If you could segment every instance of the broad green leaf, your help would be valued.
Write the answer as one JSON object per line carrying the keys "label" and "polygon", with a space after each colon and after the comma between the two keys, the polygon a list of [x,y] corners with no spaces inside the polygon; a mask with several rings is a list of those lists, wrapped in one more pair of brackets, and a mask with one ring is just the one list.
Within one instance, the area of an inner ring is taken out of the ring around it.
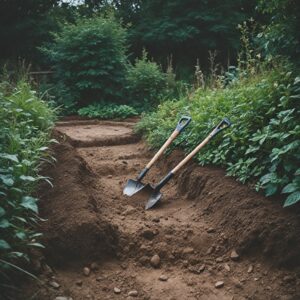
{"label": "broad green leaf", "polygon": [[275,194],[277,191],[277,187],[278,186],[271,184],[267,186],[265,190],[265,192],[266,196],[270,196]]}
{"label": "broad green leaf", "polygon": [[47,147],[41,147],[37,150],[42,151],[44,151],[50,148]]}
{"label": "broad green leaf", "polygon": [[8,175],[0,175],[0,178],[5,185],[10,187],[14,185],[14,181],[12,177]]}
{"label": "broad green leaf", "polygon": [[39,243],[35,242],[33,243],[29,243],[26,245],[31,246],[39,248],[45,248],[45,246]]}
{"label": "broad green leaf", "polygon": [[297,191],[288,196],[284,204],[284,207],[286,207],[294,204],[298,202],[299,200],[300,202],[300,191]]}
{"label": "broad green leaf", "polygon": [[1,239],[0,240],[0,250],[7,250],[11,248],[10,246],[5,240]]}
{"label": "broad green leaf", "polygon": [[20,231],[15,234],[17,238],[19,238],[21,240],[25,240],[26,238],[26,234],[24,233],[26,232]]}
{"label": "broad green leaf", "polygon": [[291,183],[287,185],[283,188],[282,193],[291,193],[297,190],[298,189],[300,188],[296,185],[297,184]]}
{"label": "broad green leaf", "polygon": [[12,154],[0,153],[0,158],[6,159],[11,161],[16,162],[18,163],[19,161],[17,155]]}
{"label": "broad green leaf", "polygon": [[22,198],[21,203],[20,205],[27,209],[28,209],[36,213],[38,213],[38,207],[36,203],[37,201],[37,199],[29,196],[25,196],[23,197]]}
{"label": "broad green leaf", "polygon": [[9,220],[4,219],[0,221],[0,228],[4,228],[3,229],[10,227],[11,224],[7,221]]}
{"label": "broad green leaf", "polygon": [[4,216],[5,215],[5,211],[1,206],[0,208],[0,217]]}
{"label": "broad green leaf", "polygon": [[21,175],[20,178],[21,180],[26,181],[33,182],[37,180],[33,177],[31,176],[30,176]]}

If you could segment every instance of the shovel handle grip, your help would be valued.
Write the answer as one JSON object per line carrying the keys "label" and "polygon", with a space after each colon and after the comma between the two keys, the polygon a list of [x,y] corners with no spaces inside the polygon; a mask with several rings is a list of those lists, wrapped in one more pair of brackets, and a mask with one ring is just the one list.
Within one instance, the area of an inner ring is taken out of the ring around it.
{"label": "shovel handle grip", "polygon": [[[147,169],[149,170],[158,159],[173,141],[187,126],[191,121],[191,118],[186,116],[183,116],[179,121],[175,129],[171,135],[159,150],[147,165],[145,169]],[[142,179],[144,177],[143,175]]]}
{"label": "shovel handle grip", "polygon": [[180,162],[171,172],[173,174],[174,174],[182,167],[194,156],[200,151],[200,149],[204,147],[210,140],[212,138],[218,134],[221,131],[225,129],[230,127],[231,125],[230,121],[226,118],[224,118],[212,131],[197,147]]}
{"label": "shovel handle grip", "polygon": [[188,126],[191,121],[191,117],[186,116],[182,116],[178,123],[176,127],[176,130],[180,132],[178,133],[180,133]]}

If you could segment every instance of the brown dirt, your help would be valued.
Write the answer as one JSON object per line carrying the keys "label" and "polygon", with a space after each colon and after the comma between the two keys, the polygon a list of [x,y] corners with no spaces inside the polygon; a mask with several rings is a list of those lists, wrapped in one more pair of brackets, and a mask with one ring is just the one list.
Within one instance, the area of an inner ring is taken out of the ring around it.
{"label": "brown dirt", "polygon": [[[300,222],[299,213],[295,209],[285,210],[274,200],[267,199],[228,177],[220,169],[199,167],[193,162],[163,189],[164,198],[159,206],[147,212],[139,199],[123,197],[122,191],[127,179],[135,177],[152,155],[143,142],[132,133],[132,123],[117,122],[86,124],[74,124],[74,120],[69,120],[72,124],[65,124],[56,128],[55,137],[62,142],[53,149],[58,162],[44,172],[53,179],[54,188],[44,185],[40,191],[40,204],[41,216],[47,220],[42,226],[46,248],[40,272],[41,284],[31,283],[25,286],[21,299],[35,293],[35,299],[53,299],[57,296],[69,296],[74,299],[130,299],[128,292],[134,289],[138,291],[137,299],[171,299],[175,300],[188,299],[214,300],[221,299],[300,299],[300,277],[299,266],[300,240],[299,236]],[[164,157],[145,179],[154,183],[181,159],[182,153],[176,150],[168,157]],[[162,259],[159,268],[152,268],[150,260],[155,253]],[[99,266],[88,276],[84,276],[82,270],[94,262]],[[230,255],[234,248],[240,256],[236,262],[231,259]],[[57,289],[48,286],[51,280],[57,281],[61,286]],[[214,284],[218,281],[224,281],[224,287],[217,289]],[[169,278],[166,282],[158,280],[162,273]],[[45,263],[51,266],[54,274],[45,269]],[[114,287],[120,288],[121,294],[114,294]],[[68,141],[78,141],[75,149]]]}

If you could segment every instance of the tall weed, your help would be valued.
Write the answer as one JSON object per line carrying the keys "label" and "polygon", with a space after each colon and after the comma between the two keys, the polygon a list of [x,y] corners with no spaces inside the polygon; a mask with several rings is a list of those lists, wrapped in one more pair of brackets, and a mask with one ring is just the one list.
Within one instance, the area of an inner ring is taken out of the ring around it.
{"label": "tall weed", "polygon": [[0,289],[5,288],[5,284],[9,284],[9,274],[12,269],[29,273],[20,267],[29,262],[31,249],[37,247],[43,247],[38,241],[41,234],[37,232],[36,224],[39,220],[37,201],[35,194],[36,187],[39,181],[49,179],[38,176],[42,161],[52,159],[47,152],[47,147],[50,142],[50,130],[53,125],[55,114],[37,95],[31,88],[28,82],[21,80],[15,85],[7,81],[2,81],[0,85],[0,125],[1,129],[0,136],[0,267],[2,271],[0,277],[3,287],[0,283]]}
{"label": "tall weed", "polygon": [[271,68],[261,67],[250,76],[246,76],[224,88],[210,89],[199,89],[190,97],[184,97],[176,101],[167,101],[161,104],[156,112],[146,115],[137,126],[137,130],[145,134],[149,143],[155,147],[160,146],[169,134],[179,114],[190,114],[193,119],[189,133],[186,131],[185,136],[186,140],[183,146],[186,151],[190,150],[206,136],[214,125],[223,117],[228,117],[233,123],[231,130],[218,137],[208,145],[197,157],[200,164],[213,164],[226,167],[228,175],[236,176],[242,182],[250,181],[256,184],[257,189],[263,188],[268,196],[277,193],[283,193],[287,195],[285,205],[290,205],[300,200],[300,182],[299,177],[300,171],[298,162],[300,158],[300,100],[300,80],[287,63]]}

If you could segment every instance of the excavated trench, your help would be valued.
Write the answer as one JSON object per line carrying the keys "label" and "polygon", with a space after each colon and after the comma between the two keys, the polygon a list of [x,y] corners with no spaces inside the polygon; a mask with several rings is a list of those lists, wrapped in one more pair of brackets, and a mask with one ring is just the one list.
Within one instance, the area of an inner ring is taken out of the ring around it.
{"label": "excavated trench", "polygon": [[[220,169],[200,167],[191,162],[179,175],[163,189],[164,197],[159,206],[147,212],[139,199],[124,197],[121,192],[128,178],[134,178],[146,164],[153,154],[133,131],[134,119],[123,122],[105,122],[81,120],[68,120],[57,124],[54,135],[61,143],[53,147],[53,153],[57,159],[56,164],[43,171],[53,179],[53,189],[46,185],[40,187],[40,215],[48,221],[42,224],[46,249],[40,259],[39,284],[32,282],[24,287],[21,299],[34,294],[36,299],[54,299],[59,296],[75,299],[174,299],[295,299],[300,299],[300,238],[299,234],[300,224],[299,211],[282,209],[278,201],[267,199],[228,177]],[[156,182],[184,156],[177,149],[170,156],[162,158],[145,179],[152,183]],[[83,267],[88,267],[91,273],[84,275]]]}

